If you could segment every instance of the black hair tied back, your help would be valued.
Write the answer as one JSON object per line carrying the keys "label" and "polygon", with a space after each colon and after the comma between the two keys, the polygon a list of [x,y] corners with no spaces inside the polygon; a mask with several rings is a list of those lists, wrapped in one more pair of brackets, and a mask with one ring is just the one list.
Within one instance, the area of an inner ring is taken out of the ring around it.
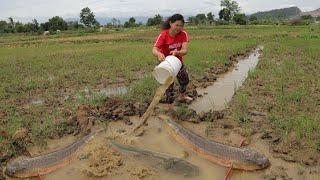
{"label": "black hair tied back", "polygon": [[170,29],[170,22],[173,23],[179,20],[183,22],[183,24],[185,23],[184,18],[181,14],[175,14],[173,15],[167,19],[167,20],[163,22],[161,27],[163,31],[164,30]]}

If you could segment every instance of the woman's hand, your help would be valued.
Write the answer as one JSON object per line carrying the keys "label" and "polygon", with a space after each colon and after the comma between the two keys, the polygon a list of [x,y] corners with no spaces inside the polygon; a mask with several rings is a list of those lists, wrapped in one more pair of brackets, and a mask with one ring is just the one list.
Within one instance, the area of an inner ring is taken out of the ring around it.
{"label": "woman's hand", "polygon": [[152,52],[155,57],[157,57],[157,60],[160,62],[164,61],[165,57],[163,53],[161,53],[161,52],[157,47],[153,47]]}
{"label": "woman's hand", "polygon": [[177,50],[177,49],[170,51],[169,55],[170,54],[174,56],[183,56],[187,54],[188,52],[187,48],[188,50],[188,42],[184,42],[183,44],[182,42],[182,47],[180,51]]}
{"label": "woman's hand", "polygon": [[159,52],[158,51],[157,57],[159,62],[160,62],[164,61],[165,57],[163,53]]}
{"label": "woman's hand", "polygon": [[179,55],[179,51],[177,49],[170,51],[169,55],[170,54],[174,56],[178,56]]}

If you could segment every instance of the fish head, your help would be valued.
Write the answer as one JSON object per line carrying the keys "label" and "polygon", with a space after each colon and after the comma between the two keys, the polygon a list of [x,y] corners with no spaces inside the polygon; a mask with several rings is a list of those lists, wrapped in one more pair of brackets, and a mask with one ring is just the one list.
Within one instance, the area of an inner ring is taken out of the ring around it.
{"label": "fish head", "polygon": [[270,164],[269,160],[266,156],[255,151],[250,149],[245,149],[244,152],[244,158],[246,166],[247,167],[243,169],[252,170],[263,169],[269,166]]}
{"label": "fish head", "polygon": [[28,164],[27,157],[20,157],[18,158],[13,160],[7,164],[5,171],[6,174],[12,177],[21,177],[25,175],[23,175],[28,169]]}
{"label": "fish head", "polygon": [[164,168],[169,172],[171,172],[177,174],[182,175],[185,177],[194,177],[199,175],[199,167],[192,164],[184,160],[174,158],[170,158],[165,161]]}

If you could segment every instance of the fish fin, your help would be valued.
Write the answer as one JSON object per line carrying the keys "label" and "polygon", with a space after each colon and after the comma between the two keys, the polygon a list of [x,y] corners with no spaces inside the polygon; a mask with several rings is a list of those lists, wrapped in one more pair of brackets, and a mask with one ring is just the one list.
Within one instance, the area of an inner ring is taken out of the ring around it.
{"label": "fish fin", "polygon": [[38,174],[40,175],[44,175],[52,172],[65,166],[68,164],[70,164],[71,160],[72,162],[73,157],[69,157],[65,159],[60,163],[59,163],[47,168],[43,168],[38,170]]}
{"label": "fish fin", "polygon": [[230,161],[230,166],[229,166],[225,177],[224,180],[230,180],[232,174],[233,166],[233,165]]}
{"label": "fish fin", "polygon": [[38,173],[38,174],[36,178],[38,180],[43,180],[45,179],[41,176],[39,172]]}
{"label": "fish fin", "polygon": [[242,147],[244,143],[245,139],[242,139],[240,142],[238,147]]}

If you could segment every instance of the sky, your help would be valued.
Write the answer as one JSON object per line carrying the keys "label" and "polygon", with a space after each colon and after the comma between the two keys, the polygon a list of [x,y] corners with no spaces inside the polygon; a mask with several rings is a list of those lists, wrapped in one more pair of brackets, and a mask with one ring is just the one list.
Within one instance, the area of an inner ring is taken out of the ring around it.
{"label": "sky", "polygon": [[[180,13],[184,15],[195,15],[199,13],[204,13],[213,12],[213,14],[217,14],[221,8],[220,5],[220,0],[27,0],[0,0],[0,19],[5,20],[9,17],[15,17],[22,20],[37,18],[52,17],[57,15],[65,18],[78,17],[81,9],[85,7],[89,7],[94,12],[96,16],[103,17],[119,17],[142,16],[153,16],[158,13],[164,16],[167,16],[176,13]],[[243,13],[250,14],[255,12],[294,6],[298,6],[303,11],[311,11],[320,8],[320,0],[240,0],[236,0],[239,4]]]}

